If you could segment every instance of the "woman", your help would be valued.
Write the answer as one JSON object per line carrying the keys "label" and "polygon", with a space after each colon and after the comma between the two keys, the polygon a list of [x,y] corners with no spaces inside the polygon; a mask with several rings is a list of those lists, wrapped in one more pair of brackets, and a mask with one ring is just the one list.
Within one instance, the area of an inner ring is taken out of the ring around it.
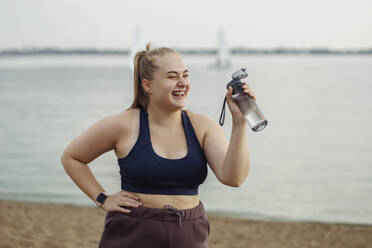
{"label": "woman", "polygon": [[[96,123],[69,144],[62,155],[62,163],[67,173],[80,189],[98,205],[107,212],[104,229],[100,242],[99,247],[138,247],[207,247],[206,240],[209,234],[209,224],[206,213],[198,195],[198,186],[203,183],[207,175],[207,162],[221,184],[236,187],[240,186],[248,175],[250,164],[247,139],[247,126],[244,118],[231,97],[231,86],[226,94],[228,106],[232,114],[232,130],[230,142],[216,122],[207,116],[182,110],[185,105],[190,87],[187,70],[180,55],[170,48],[159,48],[150,50],[148,43],[145,50],[137,53],[134,60],[134,100],[130,108],[120,113],[106,117]],[[102,154],[113,149],[118,159],[122,183],[122,190],[114,194],[107,194],[95,178],[87,164]],[[246,94],[250,94],[255,99],[253,92],[245,82],[243,86]]]}

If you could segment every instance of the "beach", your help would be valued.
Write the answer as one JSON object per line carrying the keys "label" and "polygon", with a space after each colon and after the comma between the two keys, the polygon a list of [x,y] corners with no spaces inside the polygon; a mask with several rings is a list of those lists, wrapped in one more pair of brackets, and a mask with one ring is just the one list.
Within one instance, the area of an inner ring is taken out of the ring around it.
{"label": "beach", "polygon": [[[106,212],[98,207],[85,207],[68,205],[0,200],[0,248],[10,247],[14,248],[21,247],[63,247],[67,248],[78,247],[97,247],[102,233]],[[299,247],[303,248],[310,247],[351,247],[355,248],[372,247],[372,226],[343,224],[334,224],[310,222],[294,222],[253,220],[219,216],[208,213],[208,217],[211,227],[211,231],[208,241],[209,247],[218,248],[263,247],[267,248],[286,247]]]}

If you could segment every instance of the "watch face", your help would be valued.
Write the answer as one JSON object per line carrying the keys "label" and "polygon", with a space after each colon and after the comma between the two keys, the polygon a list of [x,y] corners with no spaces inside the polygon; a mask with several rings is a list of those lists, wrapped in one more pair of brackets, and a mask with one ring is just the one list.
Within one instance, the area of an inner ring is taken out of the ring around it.
{"label": "watch face", "polygon": [[99,204],[103,204],[103,203],[107,197],[104,193],[100,193],[97,198],[97,200],[96,198],[97,202],[101,203]]}

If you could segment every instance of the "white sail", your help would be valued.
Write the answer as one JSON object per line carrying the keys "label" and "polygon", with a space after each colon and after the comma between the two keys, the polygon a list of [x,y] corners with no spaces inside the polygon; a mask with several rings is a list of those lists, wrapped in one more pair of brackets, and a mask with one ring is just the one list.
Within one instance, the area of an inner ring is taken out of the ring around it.
{"label": "white sail", "polygon": [[216,63],[218,67],[225,68],[230,66],[231,64],[230,54],[230,50],[228,46],[224,31],[221,29],[218,30],[217,38],[218,46],[217,63]]}
{"label": "white sail", "polygon": [[136,53],[141,50],[145,50],[146,46],[146,42],[141,28],[140,25],[138,25],[133,37],[132,49],[131,47],[131,49],[129,59],[130,57],[129,65],[131,70],[134,70],[134,58]]}

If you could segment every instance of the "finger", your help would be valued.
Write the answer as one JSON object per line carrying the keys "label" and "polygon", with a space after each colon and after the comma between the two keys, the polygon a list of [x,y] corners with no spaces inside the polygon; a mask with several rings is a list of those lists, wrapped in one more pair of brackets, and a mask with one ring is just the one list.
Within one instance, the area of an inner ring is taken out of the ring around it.
{"label": "finger", "polygon": [[122,201],[124,202],[120,202],[119,206],[120,204],[120,206],[131,207],[135,207],[135,208],[139,207],[139,204],[126,201]]}
{"label": "finger", "polygon": [[119,207],[115,208],[116,210],[117,211],[125,213],[129,213],[132,211],[130,210],[125,208]]}
{"label": "finger", "polygon": [[124,196],[130,197],[131,198],[135,200],[139,200],[140,198],[136,195],[130,192],[126,191],[121,191],[121,195]]}
{"label": "finger", "polygon": [[254,92],[252,91],[247,91],[249,90],[245,91],[247,93],[253,97],[254,96],[255,96]]}
{"label": "finger", "polygon": [[125,206],[140,207],[138,206],[142,205],[141,203],[137,202],[132,200],[132,202],[128,197],[127,199],[121,200],[119,201],[120,205]]}
{"label": "finger", "polygon": [[245,89],[252,90],[252,88],[248,85],[242,85],[242,88]]}
{"label": "finger", "polygon": [[244,92],[245,94],[249,93],[250,94],[254,94],[252,90],[248,89],[244,89]]}
{"label": "finger", "polygon": [[249,94],[249,96],[250,96],[255,100],[256,100],[255,93],[254,95],[253,91],[245,90],[244,91],[245,94]]}
{"label": "finger", "polygon": [[142,205],[142,202],[136,200],[130,199],[132,198],[124,197],[126,198],[122,198],[122,200],[130,202],[137,204]]}
{"label": "finger", "polygon": [[230,87],[229,85],[228,90],[226,94],[226,98],[230,100],[233,90],[231,86]]}
{"label": "finger", "polygon": [[254,93],[252,89],[250,88],[246,88],[245,87],[244,92],[248,93],[252,93],[253,94]]}

